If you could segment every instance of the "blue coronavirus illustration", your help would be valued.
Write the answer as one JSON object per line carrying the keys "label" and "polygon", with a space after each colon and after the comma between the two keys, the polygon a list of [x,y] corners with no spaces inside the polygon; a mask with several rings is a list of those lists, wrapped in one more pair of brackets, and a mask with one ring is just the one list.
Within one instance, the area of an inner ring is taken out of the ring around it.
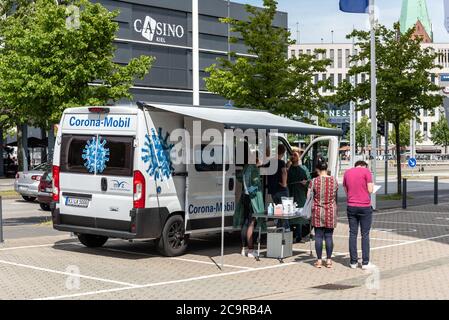
{"label": "blue coronavirus illustration", "polygon": [[162,133],[162,128],[159,128],[157,134],[153,127],[151,130],[151,135],[146,135],[145,143],[142,149],[142,159],[144,163],[148,164],[147,173],[152,176],[157,180],[163,181],[169,179],[174,169],[173,169],[171,160],[170,153],[174,146],[174,144],[170,144],[168,140],[170,135],[166,132],[165,137]]}
{"label": "blue coronavirus illustration", "polygon": [[96,172],[101,174],[106,168],[106,164],[109,160],[110,153],[109,148],[105,147],[107,141],[99,136],[98,140],[98,144],[96,137],[92,137],[92,139],[87,141],[83,151],[82,158],[84,161],[84,165],[89,172],[92,173]]}

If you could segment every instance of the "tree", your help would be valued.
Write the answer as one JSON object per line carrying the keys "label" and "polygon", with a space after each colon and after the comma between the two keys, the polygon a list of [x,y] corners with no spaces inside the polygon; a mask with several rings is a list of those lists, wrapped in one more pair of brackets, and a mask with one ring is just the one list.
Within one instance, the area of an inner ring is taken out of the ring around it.
{"label": "tree", "polygon": [[360,120],[356,125],[356,144],[362,146],[363,146],[364,151],[368,145],[370,144],[371,130],[371,122],[368,116],[363,116]]}
{"label": "tree", "polygon": [[[399,140],[401,146],[410,146],[411,142],[410,141],[410,123],[408,122],[404,122],[400,124],[400,136]],[[423,136],[420,130],[416,130],[415,133],[415,142],[420,143],[424,142],[423,141]],[[394,129],[393,131],[389,132],[389,141],[392,145],[396,143],[396,133]]]}
{"label": "tree", "polygon": [[[433,110],[442,104],[442,97],[437,92],[441,89],[431,81],[430,70],[442,67],[435,65],[435,61],[438,56],[431,48],[421,48],[421,37],[413,38],[414,28],[401,35],[399,23],[395,23],[393,30],[379,24],[376,28],[376,53],[377,75],[377,116],[379,121],[387,120],[394,125],[396,141],[396,153],[400,154],[401,143],[400,138],[400,124],[419,117],[420,109]],[[359,83],[353,87],[346,80],[338,89],[337,99],[340,104],[354,100],[358,110],[370,108],[370,99],[371,87],[370,78],[366,81]],[[348,74],[352,75],[370,74],[370,64],[365,62],[370,60],[370,32],[356,30],[347,36],[347,38],[355,38],[357,46],[362,50],[351,59],[354,63]],[[397,191],[401,194],[401,172],[400,157],[397,157]]]}
{"label": "tree", "polygon": [[[314,115],[318,115],[324,106],[324,99],[320,96],[319,88],[330,88],[330,80],[315,80],[315,74],[325,73],[330,61],[326,59],[318,59],[318,56],[324,52],[319,50],[312,55],[302,55],[287,58],[288,46],[294,43],[289,39],[290,33],[285,29],[272,27],[277,7],[277,2],[273,0],[264,0],[264,8],[260,9],[246,4],[246,10],[249,14],[249,21],[238,21],[232,18],[220,20],[224,23],[230,23],[232,32],[240,34],[248,50],[249,57],[239,56],[232,52],[230,60],[223,58],[205,70],[211,75],[205,78],[207,89],[232,101],[239,107],[263,109],[287,116],[302,116],[304,112]],[[231,42],[235,43],[239,40],[235,37],[231,37]]]}
{"label": "tree", "polygon": [[47,127],[58,121],[64,108],[85,105],[102,105],[124,98],[131,98],[129,90],[136,78],[142,78],[148,73],[153,61],[153,57],[143,56],[133,59],[126,65],[121,65],[113,61],[116,48],[113,42],[119,27],[114,20],[118,15],[118,11],[110,12],[100,4],[94,4],[87,0],[74,0],[71,5],[58,4],[53,0],[20,1],[1,0],[1,9],[9,14],[0,24],[0,112],[17,124],[29,124]]}
{"label": "tree", "polygon": [[445,117],[441,117],[439,121],[433,124],[433,125],[430,131],[431,135],[431,139],[434,144],[442,146],[445,148],[445,154],[447,154],[447,146],[449,146],[449,127],[447,119]]}

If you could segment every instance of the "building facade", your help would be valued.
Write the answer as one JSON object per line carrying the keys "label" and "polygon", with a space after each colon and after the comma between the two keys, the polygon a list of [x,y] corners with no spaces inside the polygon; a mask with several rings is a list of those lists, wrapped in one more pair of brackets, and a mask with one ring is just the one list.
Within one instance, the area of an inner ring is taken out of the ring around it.
{"label": "building facade", "polygon": [[[228,26],[218,20],[228,16],[228,12],[232,18],[245,21],[248,17],[244,5],[230,2],[228,11],[228,1],[220,0],[198,0],[198,11],[192,9],[193,0],[173,0],[169,1],[159,0],[93,0],[100,3],[110,10],[119,10],[120,14],[116,19],[120,27],[115,42],[117,49],[115,58],[116,62],[126,64],[130,59],[143,55],[155,56],[156,60],[150,72],[143,80],[137,80],[131,90],[134,102],[140,100],[144,101],[185,104],[194,104],[194,96],[199,94],[199,105],[222,105],[226,103],[224,99],[206,90],[204,79],[207,75],[205,69],[216,62],[219,57],[228,57]],[[276,15],[273,25],[277,27],[288,28],[287,13],[280,12]],[[247,55],[247,50],[241,39],[236,43],[230,46],[230,50],[242,56]]]}
{"label": "building facade", "polygon": [[[315,50],[320,49],[325,50],[326,54],[318,58],[326,58],[332,61],[326,72],[321,74],[316,75],[314,81],[326,79],[331,79],[331,83],[337,86],[345,79],[349,80],[350,59],[352,55],[353,45],[350,43],[336,43],[332,44],[327,43],[307,44],[292,45],[289,49],[289,56],[304,54],[314,54]],[[434,145],[431,139],[431,128],[444,114],[442,108],[437,108],[434,112],[430,112],[422,110],[416,128],[423,134],[423,142],[415,144],[417,153],[437,153],[442,152],[443,148]],[[439,69],[432,70],[432,80],[435,84],[439,84],[441,74],[449,74],[449,43],[423,43],[422,47],[430,47],[440,54],[434,63],[443,67]],[[341,107],[330,106],[328,110],[323,110],[328,116],[331,123],[336,124],[345,131],[349,128],[349,121],[350,117],[349,110],[349,104]],[[357,122],[364,116],[370,117],[370,111],[368,109],[357,112],[356,116]],[[363,82],[369,78],[369,74],[361,74],[355,79],[356,83]],[[335,94],[332,90],[320,91],[325,96]],[[354,53],[358,54],[359,48],[354,47]]]}

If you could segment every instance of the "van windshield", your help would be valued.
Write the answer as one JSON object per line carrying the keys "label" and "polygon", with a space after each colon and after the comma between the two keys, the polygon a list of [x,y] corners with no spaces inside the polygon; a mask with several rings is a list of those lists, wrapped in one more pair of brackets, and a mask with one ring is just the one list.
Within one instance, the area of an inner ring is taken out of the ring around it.
{"label": "van windshield", "polygon": [[126,136],[108,136],[86,135],[69,135],[62,135],[61,152],[61,162],[60,164],[61,172],[104,175],[117,176],[132,176],[133,170],[133,156],[134,150],[133,143],[134,137]]}

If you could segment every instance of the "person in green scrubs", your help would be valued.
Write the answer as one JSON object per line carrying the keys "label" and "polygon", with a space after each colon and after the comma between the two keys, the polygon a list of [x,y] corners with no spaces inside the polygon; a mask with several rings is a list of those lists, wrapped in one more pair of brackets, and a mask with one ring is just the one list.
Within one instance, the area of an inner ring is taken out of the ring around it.
{"label": "person in green scrubs", "polygon": [[[289,195],[294,198],[294,202],[296,202],[300,208],[304,206],[307,198],[308,187],[310,179],[310,175],[302,164],[301,166],[300,155],[298,151],[294,151],[292,154],[289,167],[288,168],[288,177],[287,182],[289,191]],[[291,221],[290,224],[294,227],[295,231],[294,233],[296,241],[297,242],[301,241],[301,231],[302,227],[305,223],[304,219],[298,218]]]}

